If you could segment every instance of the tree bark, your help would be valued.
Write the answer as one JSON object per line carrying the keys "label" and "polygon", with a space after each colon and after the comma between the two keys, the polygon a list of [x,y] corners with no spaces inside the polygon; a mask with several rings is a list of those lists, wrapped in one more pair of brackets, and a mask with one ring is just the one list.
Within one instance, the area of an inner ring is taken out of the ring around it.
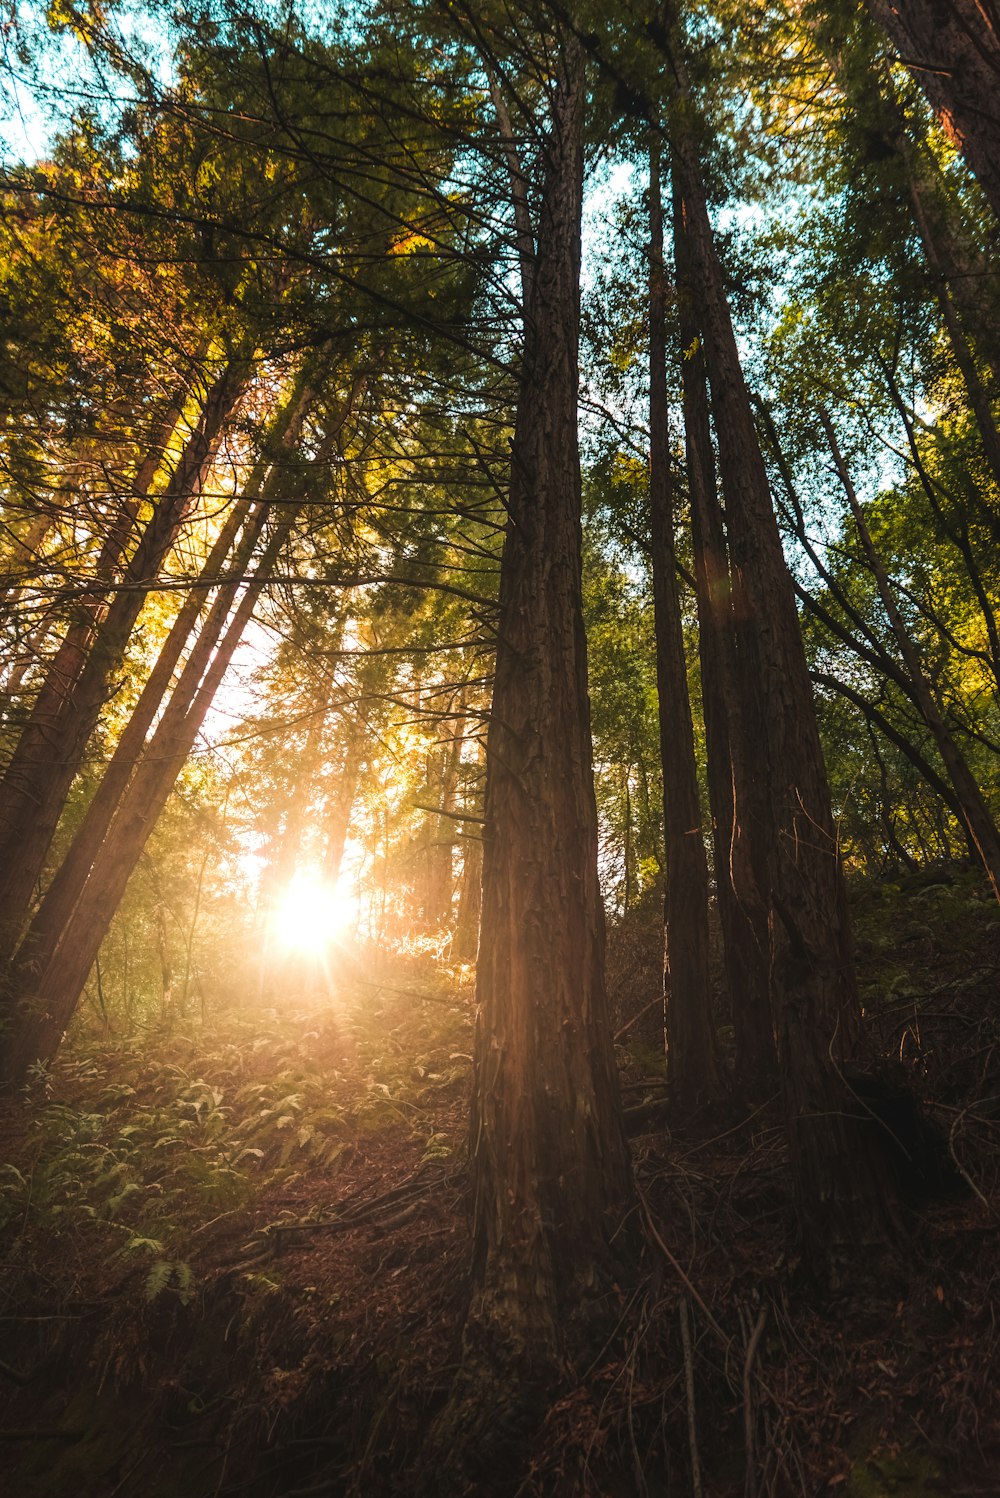
{"label": "tree bark", "polygon": [[439,774],[428,777],[430,794],[441,809],[441,814],[429,816],[426,877],[423,915],[428,931],[449,931],[452,926],[454,887],[454,850],[458,825],[454,815],[458,789],[465,727],[464,706],[459,695],[458,708],[444,719],[445,738],[433,751]]}
{"label": "tree bark", "polygon": [[770,990],[770,931],[766,896],[769,828],[765,786],[746,754],[752,736],[743,724],[757,705],[745,688],[753,674],[749,660],[742,672],[737,657],[737,634],[723,514],[719,498],[710,425],[703,345],[700,339],[690,264],[683,227],[683,203],[676,200],[674,234],[689,497],[694,555],[703,707],[706,736],[709,795],[712,810],[715,878],[734,1031],[736,1077],[744,1096],[761,1096],[773,1087],[778,1073]]}
{"label": "tree bark", "polygon": [[682,224],[699,299],[701,328],[712,395],[736,597],[755,648],[762,742],[748,746],[767,782],[772,837],[768,890],[773,936],[772,980],[793,1178],[804,1241],[813,1263],[835,1278],[861,1244],[890,1241],[895,1231],[892,1190],[878,1141],[853,1097],[841,1070],[855,1039],[859,1015],[846,904],[828,789],[791,578],[785,562],[708,211],[685,71],[676,52],[672,60],[676,91],[671,133],[682,202]]}
{"label": "tree bark", "polygon": [[632,1186],[604,987],[604,924],[597,870],[597,837],[581,580],[581,492],[577,424],[580,245],[585,87],[584,55],[578,38],[559,27],[557,77],[551,87],[543,190],[537,220],[537,249],[525,319],[521,378],[511,456],[509,514],[501,572],[499,642],[488,740],[482,923],[477,982],[479,1006],[471,1132],[474,1215],[473,1303],[466,1338],[466,1367],[485,1348],[485,1368],[520,1366],[526,1380],[551,1377],[588,1302],[609,1285],[615,1238],[632,1201]]}
{"label": "tree bark", "polygon": [[1000,41],[1000,26],[994,9],[975,0],[867,0],[871,13],[888,34],[904,64],[913,72],[935,113],[966,159],[999,219],[1000,215]]}
{"label": "tree bark", "polygon": [[664,914],[664,1017],[671,1102],[684,1112],[718,1098],[722,1089],[712,1018],[709,976],[708,869],[701,824],[701,809],[675,553],[674,510],[669,450],[666,348],[666,303],[659,134],[652,134],[650,153],[649,400],[650,418],[649,506],[660,745],[662,763],[666,884]]}

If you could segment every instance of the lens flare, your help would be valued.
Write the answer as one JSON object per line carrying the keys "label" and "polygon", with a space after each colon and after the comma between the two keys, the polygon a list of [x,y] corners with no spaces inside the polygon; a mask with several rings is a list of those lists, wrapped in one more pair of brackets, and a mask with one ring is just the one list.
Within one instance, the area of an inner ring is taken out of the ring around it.
{"label": "lens flare", "polygon": [[275,935],[280,943],[289,950],[306,954],[321,955],[340,936],[353,919],[354,913],[351,903],[336,887],[314,875],[300,873],[290,884],[273,917]]}

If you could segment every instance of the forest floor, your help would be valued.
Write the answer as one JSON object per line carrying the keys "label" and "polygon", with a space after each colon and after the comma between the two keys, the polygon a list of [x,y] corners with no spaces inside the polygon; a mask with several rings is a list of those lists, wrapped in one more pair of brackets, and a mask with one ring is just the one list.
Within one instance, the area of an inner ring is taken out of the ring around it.
{"label": "forest floor", "polygon": [[[76,1036],[49,1074],[0,1111],[0,1470],[17,1498],[293,1498],[414,1493],[423,1437],[446,1399],[459,1356],[468,1246],[463,1168],[473,1026],[471,975],[413,959],[339,981],[328,995],[162,1022],[128,1038]],[[776,1102],[675,1125],[665,1108],[656,1010],[630,1025],[658,988],[656,910],[636,913],[611,935],[610,970],[647,1244],[638,1282],[623,1290],[619,1326],[589,1367],[579,1367],[511,1466],[477,1491],[499,1495],[745,1495],[952,1496],[1000,1494],[1000,1331],[996,1319],[997,1219],[1000,1202],[1000,913],[968,874],[941,872],[856,887],[854,901],[870,1060],[922,1103],[931,1168],[910,1214],[911,1241],[893,1265],[859,1262],[856,1276],[834,1294],[812,1284],[797,1254],[785,1148]]]}

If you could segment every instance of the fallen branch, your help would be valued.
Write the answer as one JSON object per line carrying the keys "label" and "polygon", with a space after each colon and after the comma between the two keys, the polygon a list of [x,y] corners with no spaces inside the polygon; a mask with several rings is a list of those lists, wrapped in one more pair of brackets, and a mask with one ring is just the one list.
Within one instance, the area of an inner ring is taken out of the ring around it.
{"label": "fallen branch", "polygon": [[698,1448],[695,1395],[695,1385],[687,1298],[681,1296],[678,1307],[684,1362],[688,1431],[689,1452],[691,1471],[691,1486],[692,1498],[702,1498],[703,1493]]}
{"label": "fallen branch", "polygon": [[[357,1227],[375,1225],[387,1231],[407,1220],[418,1201],[432,1190],[448,1185],[463,1175],[466,1166],[462,1165],[443,1174],[425,1178],[413,1176],[399,1186],[382,1194],[351,1213],[323,1220],[303,1219],[267,1224],[260,1239],[247,1245],[244,1259],[225,1270],[227,1274],[238,1272],[281,1248],[281,1235],[288,1234],[325,1232],[330,1233],[345,1232]],[[380,1218],[386,1208],[406,1201],[406,1208],[387,1219]]]}
{"label": "fallen branch", "polygon": [[613,1039],[616,1044],[635,1024],[655,1007],[663,1005],[663,995],[660,994],[646,1004],[622,1026],[614,1034]]}
{"label": "fallen branch", "polygon": [[759,1345],[767,1321],[768,1309],[766,1304],[761,1307],[747,1347],[744,1363],[742,1384],[743,1392],[744,1436],[746,1458],[745,1498],[756,1498],[757,1490],[755,1440],[755,1424],[752,1382],[753,1367]]}
{"label": "fallen branch", "polygon": [[955,1136],[959,1126],[975,1104],[972,1104],[958,1112],[949,1131],[948,1144],[952,1159],[959,1173],[974,1194],[993,1217],[998,1216],[996,1210],[974,1181],[959,1159],[955,1146]]}

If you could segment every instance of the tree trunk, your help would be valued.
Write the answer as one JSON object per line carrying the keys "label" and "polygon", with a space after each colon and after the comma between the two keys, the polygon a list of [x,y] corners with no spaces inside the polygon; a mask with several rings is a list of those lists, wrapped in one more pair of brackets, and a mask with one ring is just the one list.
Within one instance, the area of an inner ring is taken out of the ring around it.
{"label": "tree trunk", "polygon": [[[282,492],[289,479],[286,466],[274,465],[267,479],[260,502],[248,521],[234,556],[233,576],[219,588],[166,707],[126,789],[128,771],[136,756],[132,752],[116,766],[117,785],[124,787],[115,807],[103,805],[100,819],[80,828],[81,846],[71,848],[75,880],[54,883],[15,958],[9,988],[8,1025],[0,1053],[0,1080],[17,1084],[34,1060],[50,1058],[57,1048],[134,867],[190,751],[269,574],[301,507],[306,476],[301,475],[293,492]],[[273,500],[281,498],[281,508],[272,535],[257,562],[254,581],[246,587],[228,626],[227,619]],[[332,452],[363,380],[359,379],[316,455],[321,464]],[[288,442],[303,418],[305,397],[300,395],[278,424],[282,442]]]}
{"label": "tree trunk", "polygon": [[768,787],[772,841],[768,887],[774,937],[772,973],[787,1124],[798,1211],[806,1246],[814,1262],[836,1277],[842,1261],[864,1243],[889,1241],[895,1231],[893,1196],[878,1141],[844,1079],[842,1067],[854,1042],[859,1015],[846,904],[830,801],[792,583],[783,554],[749,396],[743,376],[708,209],[691,116],[692,103],[682,63],[673,58],[677,95],[672,131],[685,234],[700,305],[700,321],[711,388],[737,603],[754,644],[763,739],[745,749],[757,759]]}
{"label": "tree trunk", "polygon": [[1000,219],[1000,109],[996,106],[1000,88],[1000,29],[994,9],[975,0],[867,0],[872,15],[882,25],[898,51],[901,61],[911,69],[942,125],[960,149]]}
{"label": "tree trunk", "polygon": [[247,586],[231,620],[225,623],[240,583],[228,582],[220,589],[168,704],[116,813],[85,884],[55,940],[44,954],[38,943],[26,938],[24,962],[15,958],[13,1004],[0,1055],[0,1083],[18,1086],[33,1063],[50,1060],[58,1047],[135,866],[191,750],[224,674],[239,644],[255,604],[293,524],[297,509],[287,506],[260,558],[253,583]]}
{"label": "tree trunk", "polygon": [[459,782],[465,723],[463,705],[460,697],[458,708],[446,717],[443,726],[447,735],[434,752],[440,768],[436,783],[430,778],[429,792],[441,809],[440,814],[429,818],[429,842],[423,915],[428,930],[438,932],[451,930],[454,889],[454,849],[458,825],[454,815]]}
{"label": "tree trunk", "polygon": [[488,741],[482,925],[477,982],[479,1006],[471,1128],[474,1199],[474,1295],[466,1341],[466,1366],[483,1348],[486,1377],[499,1365],[520,1367],[526,1381],[552,1377],[584,1308],[611,1283],[615,1240],[633,1197],[604,985],[604,924],[597,870],[597,838],[581,581],[580,472],[577,425],[580,239],[583,162],[584,55],[576,37],[559,28],[558,81],[552,86],[537,248],[525,318],[521,379],[511,457],[508,523],[501,571],[499,641]]}
{"label": "tree trunk", "polygon": [[666,874],[664,980],[667,1061],[672,1103],[685,1112],[718,1097],[722,1089],[712,1019],[709,977],[708,872],[701,823],[701,810],[676,564],[672,483],[670,472],[667,396],[665,280],[659,137],[654,133],[650,151],[650,213],[649,350],[650,461],[649,484],[651,555],[661,760],[662,764]]}
{"label": "tree trunk", "polygon": [[323,860],[324,879],[334,885],[340,876],[354,806],[362,773],[362,753],[364,745],[365,720],[359,704],[355,708],[356,715],[345,731],[340,761],[334,781],[333,789],[324,809],[325,841]]}
{"label": "tree trunk", "polygon": [[766,897],[769,827],[764,783],[747,758],[746,747],[752,738],[742,724],[756,705],[744,688],[753,675],[750,666],[742,673],[737,662],[737,637],[723,515],[718,493],[707,395],[703,345],[699,334],[689,258],[683,228],[683,205],[676,199],[674,232],[689,496],[696,580],[703,709],[705,721],[709,794],[712,809],[715,876],[734,1032],[736,1075],[743,1095],[760,1096],[772,1089],[778,1072],[770,994],[770,931]]}
{"label": "tree trunk", "polygon": [[462,831],[463,860],[460,881],[459,899],[452,953],[453,959],[465,963],[475,961],[478,949],[482,904],[483,840],[477,825],[481,812],[480,778],[484,757],[479,715],[477,712],[475,738],[477,753],[477,770],[476,791],[471,802],[466,795],[465,809],[472,812],[474,820],[464,824]]}
{"label": "tree trunk", "polygon": [[5,774],[0,802],[0,956],[10,952],[18,939],[59,818],[110,689],[112,677],[124,658],[132,630],[183,519],[200,490],[225,424],[245,389],[249,372],[246,360],[233,360],[216,380],[199,420],[126,568],[113,602],[79,660],[77,644],[71,669],[54,684],[55,693],[44,714],[26,727]]}

